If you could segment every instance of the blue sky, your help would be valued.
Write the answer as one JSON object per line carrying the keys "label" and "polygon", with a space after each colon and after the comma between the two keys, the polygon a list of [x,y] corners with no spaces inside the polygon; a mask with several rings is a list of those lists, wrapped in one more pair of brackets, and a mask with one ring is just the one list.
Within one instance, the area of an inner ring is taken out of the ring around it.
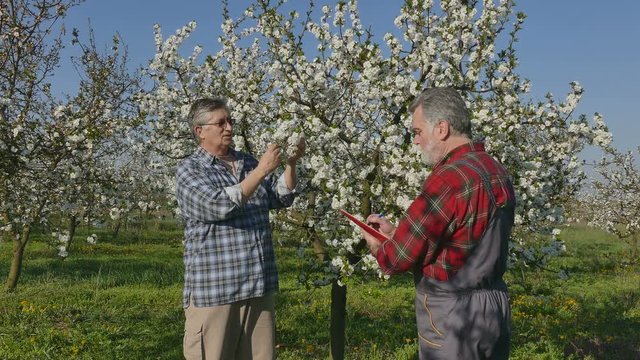
{"label": "blue sky", "polygon": [[[602,113],[614,136],[614,145],[622,150],[633,150],[640,144],[640,117],[637,106],[640,102],[640,31],[636,20],[640,12],[640,0],[617,0],[609,2],[590,0],[519,0],[517,10],[527,14],[524,28],[520,33],[517,51],[520,60],[519,73],[532,81],[532,98],[539,99],[549,92],[562,99],[569,90],[570,81],[577,81],[586,89],[577,111],[590,117],[595,112]],[[165,37],[193,19],[199,24],[187,46],[187,52],[196,44],[203,45],[205,54],[216,52],[221,18],[221,0],[184,0],[179,2],[166,0],[147,1],[111,0],[90,0],[70,11],[65,21],[67,29],[75,27],[85,34],[89,21],[94,30],[99,48],[107,45],[115,32],[122,36],[129,49],[131,65],[135,67],[146,64],[154,55],[153,24],[160,23]],[[392,23],[402,1],[396,0],[360,0],[359,5],[363,22],[381,35],[394,27]],[[54,77],[53,83],[55,91],[74,92],[78,82],[76,72],[67,64],[63,64]],[[238,15],[249,1],[245,0],[232,0],[232,15]],[[582,156],[588,160],[598,157],[596,152],[587,149]],[[308,1],[288,0],[304,7]],[[62,57],[73,54],[73,49],[68,49]]]}

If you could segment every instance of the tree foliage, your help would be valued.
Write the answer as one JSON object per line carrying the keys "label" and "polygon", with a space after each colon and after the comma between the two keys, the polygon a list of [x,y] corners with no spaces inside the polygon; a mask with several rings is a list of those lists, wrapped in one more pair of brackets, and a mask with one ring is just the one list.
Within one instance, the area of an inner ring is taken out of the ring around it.
{"label": "tree foliage", "polygon": [[91,31],[88,42],[79,41],[77,30],[73,31],[73,42],[81,48],[81,56],[74,61],[81,80],[76,95],[59,98],[53,95],[49,81],[59,63],[65,30],[61,23],[67,11],[81,2],[74,0],[9,0],[0,7],[1,42],[0,57],[0,150],[3,155],[0,162],[0,228],[5,236],[13,241],[14,249],[11,267],[5,288],[11,290],[15,288],[19,277],[25,248],[34,225],[39,224],[47,225],[52,214],[59,216],[81,217],[105,196],[117,183],[128,131],[134,126],[137,118],[137,108],[133,102],[133,94],[139,90],[138,77],[129,73],[126,66],[126,50],[118,37],[114,37],[111,49],[103,52],[97,50]]}
{"label": "tree foliage", "polygon": [[[632,246],[631,258],[638,258],[638,242],[640,235],[640,172],[636,158],[631,151],[624,153],[614,148],[609,147],[600,161],[594,165],[598,177],[593,179],[589,192],[586,192],[582,200],[589,209],[589,223],[594,226],[606,230]],[[636,154],[640,154],[640,146],[636,150]]]}
{"label": "tree foliage", "polygon": [[[201,60],[202,47],[197,46],[189,56],[181,56],[181,45],[197,25],[192,22],[165,39],[156,26],[156,55],[147,72],[156,86],[141,97],[140,106],[148,116],[150,148],[164,158],[168,171],[161,180],[170,188],[173,181],[172,166],[195,149],[185,119],[190,103],[198,97],[213,95],[228,97],[233,117],[239,120],[234,130],[236,147],[259,155],[268,141],[291,147],[302,134],[307,138],[308,152],[303,165],[303,177],[307,179],[306,193],[289,212],[279,214],[275,220],[285,228],[293,225],[306,231],[305,240],[317,240],[332,259],[330,273],[345,279],[356,270],[376,270],[375,259],[361,252],[359,232],[341,222],[338,208],[365,216],[371,212],[382,212],[393,218],[400,217],[417,192],[429,169],[422,165],[410,141],[408,104],[427,86],[453,86],[460,90],[473,114],[473,130],[477,137],[483,138],[489,151],[510,169],[518,195],[517,224],[511,249],[514,260],[530,261],[529,232],[549,234],[563,221],[563,200],[577,191],[584,180],[577,154],[588,144],[604,146],[612,140],[600,115],[591,118],[573,114],[583,91],[578,83],[571,83],[567,98],[558,101],[551,94],[538,101],[530,100],[531,83],[517,73],[518,60],[514,45],[526,16],[515,10],[513,1],[441,1],[407,0],[399,7],[393,30],[382,35],[376,25],[362,24],[357,1],[339,1],[332,7],[325,5],[318,9],[312,0],[302,12],[283,1],[258,0],[235,18],[231,7],[226,1],[219,50]],[[552,248],[561,249],[560,241],[551,241]],[[327,282],[316,278],[318,284]]]}

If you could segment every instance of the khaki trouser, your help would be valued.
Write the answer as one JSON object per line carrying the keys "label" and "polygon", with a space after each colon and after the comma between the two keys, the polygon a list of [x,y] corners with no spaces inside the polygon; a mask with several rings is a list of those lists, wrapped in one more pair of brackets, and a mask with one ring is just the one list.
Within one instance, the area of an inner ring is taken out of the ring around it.
{"label": "khaki trouser", "polygon": [[184,355],[187,360],[215,360],[219,359],[240,360],[245,359],[260,360],[264,359],[270,360],[275,358],[275,327],[274,294],[268,294],[264,296],[236,302],[231,304],[199,308],[191,305],[185,309],[185,332],[183,344]]}

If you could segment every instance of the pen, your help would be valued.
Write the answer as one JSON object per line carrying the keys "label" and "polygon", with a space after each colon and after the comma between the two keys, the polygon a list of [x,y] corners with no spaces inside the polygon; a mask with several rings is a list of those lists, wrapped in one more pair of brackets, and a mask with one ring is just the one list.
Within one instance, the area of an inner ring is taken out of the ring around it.
{"label": "pen", "polygon": [[384,213],[380,213],[376,215],[378,218],[383,218],[384,217]]}

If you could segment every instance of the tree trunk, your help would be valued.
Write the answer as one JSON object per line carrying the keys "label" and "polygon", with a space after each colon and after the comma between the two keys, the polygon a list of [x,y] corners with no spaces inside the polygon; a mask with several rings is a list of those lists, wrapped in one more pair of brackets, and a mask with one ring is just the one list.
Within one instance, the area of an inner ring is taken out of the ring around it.
{"label": "tree trunk", "polygon": [[122,222],[121,219],[118,219],[116,225],[115,229],[114,230],[113,238],[116,239],[118,237]]}
{"label": "tree trunk", "polygon": [[345,348],[346,308],[346,299],[347,289],[346,285],[340,286],[336,280],[332,282],[331,295],[331,315],[330,334],[331,360],[344,360]]}
{"label": "tree trunk", "polygon": [[88,233],[92,233],[91,232],[93,228],[91,214],[89,211],[85,212],[83,216],[83,220],[86,219],[87,229]]}
{"label": "tree trunk", "polygon": [[[347,285],[339,286],[337,280],[332,282],[331,297],[331,324],[330,328],[331,350],[331,359],[336,360],[344,360],[346,338],[345,334],[346,330],[346,307]],[[370,185],[375,177],[375,172],[370,172],[362,185],[364,194],[361,200],[360,209],[361,213],[366,217],[370,214],[372,209]],[[366,246],[364,239],[354,247],[354,254],[350,254],[346,257],[351,264],[356,264],[361,258],[360,253]],[[375,164],[379,162],[379,152],[376,152]]]}
{"label": "tree trunk", "polygon": [[[331,291],[330,335],[330,358],[334,360],[343,360],[345,351],[346,303],[346,285],[341,287],[337,283],[337,281],[333,281]],[[310,228],[309,233],[314,253],[320,262],[328,261],[327,253],[321,240],[318,236],[314,228]],[[313,212],[315,205],[315,192],[310,192],[308,200],[308,211]]]}
{"label": "tree trunk", "polygon": [[76,229],[79,222],[76,215],[72,215],[69,220],[68,232],[69,236],[66,246],[67,253],[68,252],[70,252],[71,246],[72,241],[75,234]]}
{"label": "tree trunk", "polygon": [[[364,194],[361,200],[360,207],[360,211],[363,215],[365,220],[372,212],[372,207],[370,195],[370,182],[373,176],[371,172],[364,181],[363,184],[363,190]],[[362,238],[359,243],[353,247],[354,254],[348,254],[347,258],[350,264],[355,264],[359,262],[362,258],[361,253],[366,247],[366,241]]]}
{"label": "tree trunk", "polygon": [[13,249],[13,254],[9,272],[5,286],[5,291],[9,292],[14,291],[16,287],[21,273],[23,257],[25,248],[30,236],[30,226],[24,226],[20,237],[13,240],[14,244]]}

